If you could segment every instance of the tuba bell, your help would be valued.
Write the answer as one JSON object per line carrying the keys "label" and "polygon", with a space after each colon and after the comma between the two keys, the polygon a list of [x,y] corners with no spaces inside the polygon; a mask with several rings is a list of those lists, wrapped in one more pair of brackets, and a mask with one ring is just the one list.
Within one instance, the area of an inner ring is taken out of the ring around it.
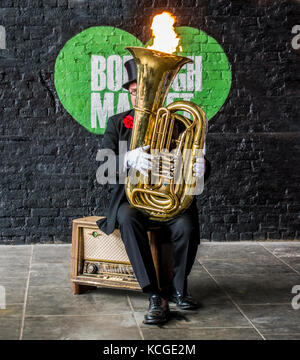
{"label": "tuba bell", "polygon": [[[193,171],[193,164],[196,157],[201,156],[204,144],[206,120],[205,114],[199,106],[189,101],[176,101],[163,108],[163,103],[173,80],[183,65],[194,62],[189,58],[140,47],[127,47],[135,59],[137,70],[137,95],[134,120],[130,146],[130,150],[146,145],[150,145],[150,151],[154,158],[152,168],[145,179],[141,173],[137,181],[130,174],[126,179],[125,191],[128,200],[131,205],[140,210],[152,220],[165,221],[175,217],[188,208],[192,201],[195,193],[196,181]],[[173,138],[175,128],[184,129],[177,138]],[[192,120],[177,112],[183,112],[190,113]],[[171,152],[172,144],[175,145]]]}

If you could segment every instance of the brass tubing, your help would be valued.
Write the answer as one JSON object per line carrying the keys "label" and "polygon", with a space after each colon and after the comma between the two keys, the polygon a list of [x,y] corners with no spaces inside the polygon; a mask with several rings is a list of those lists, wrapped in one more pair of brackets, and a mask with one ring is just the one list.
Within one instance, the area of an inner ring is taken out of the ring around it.
{"label": "brass tubing", "polygon": [[[157,192],[152,192],[152,191],[144,189],[134,189],[137,190],[133,193],[133,197],[132,198],[134,206],[138,208],[143,209],[150,211],[158,211],[166,213],[166,214],[172,211],[174,207],[173,203],[174,203],[174,199],[169,195]],[[152,207],[148,205],[142,205],[136,202],[134,202],[135,200],[134,194],[136,197],[136,192],[144,193],[144,195],[148,193],[148,194],[155,195],[155,193],[157,193],[156,195],[162,197],[166,197],[169,201],[168,200],[169,205],[163,208],[161,206],[159,207],[152,203]],[[176,202],[177,204],[177,200],[176,198]],[[172,206],[173,204],[173,207],[170,206]]]}
{"label": "brass tubing", "polygon": [[[192,170],[193,162],[199,151],[204,146],[205,126],[205,115],[203,111],[198,105],[185,101],[177,101],[163,108],[163,104],[171,83],[183,65],[192,61],[190,59],[154,50],[136,47],[131,47],[127,49],[132,53],[137,65],[137,92],[136,109],[130,145],[130,150],[145,145],[150,145],[150,153],[154,155],[153,171],[149,173],[146,184],[141,181],[136,185],[129,176],[126,181],[126,195],[130,203],[140,210],[152,220],[166,221],[176,216],[190,205],[193,196],[190,190],[194,188],[195,180]],[[185,129],[175,141],[176,146],[175,153],[167,154],[164,150],[170,151],[170,147],[176,120],[184,125]],[[177,113],[179,111],[186,111],[191,114],[192,121]],[[155,179],[156,184],[151,184],[151,174]],[[181,159],[183,164],[179,167]],[[158,150],[162,154],[157,154]]]}

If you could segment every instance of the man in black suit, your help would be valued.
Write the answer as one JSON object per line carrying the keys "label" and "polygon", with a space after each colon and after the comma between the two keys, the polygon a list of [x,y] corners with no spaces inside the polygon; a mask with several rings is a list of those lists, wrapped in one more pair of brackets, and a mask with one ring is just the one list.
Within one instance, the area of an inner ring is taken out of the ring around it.
{"label": "man in black suit", "polygon": [[[107,234],[112,233],[116,227],[119,227],[126,250],[138,281],[144,293],[149,295],[149,308],[144,319],[145,324],[159,324],[167,321],[169,312],[168,300],[175,302],[180,309],[188,310],[197,308],[197,304],[188,293],[187,286],[187,278],[193,265],[200,240],[198,217],[195,198],[189,208],[179,216],[165,222],[151,221],[137,209],[130,205],[126,197],[124,184],[110,184],[112,191],[112,196],[106,219],[99,220],[97,224],[101,230]],[[116,155],[116,172],[119,177],[119,164],[124,169],[132,167],[142,173],[151,168],[150,156],[143,147],[128,152],[132,131],[126,120],[134,117],[134,109],[110,117],[102,143],[102,148],[106,148],[114,151]],[[173,267],[174,271],[173,286],[173,291],[170,297],[163,295],[159,289],[146,230],[152,225],[159,225],[170,239],[173,245]],[[126,62],[125,66],[128,74],[128,82],[122,86],[129,91],[133,107],[135,106],[137,85],[136,80],[136,66],[133,59]],[[199,177],[204,176],[204,170],[207,179],[209,162],[203,158],[198,158],[194,170]],[[127,152],[124,158],[120,156],[119,141],[127,141]]]}

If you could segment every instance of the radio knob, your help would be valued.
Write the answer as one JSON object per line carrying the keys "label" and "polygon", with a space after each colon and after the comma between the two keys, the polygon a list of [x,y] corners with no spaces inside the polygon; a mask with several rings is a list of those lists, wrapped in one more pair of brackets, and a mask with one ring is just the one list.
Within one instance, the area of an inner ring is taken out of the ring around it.
{"label": "radio knob", "polygon": [[87,273],[92,274],[97,273],[97,269],[98,270],[96,265],[94,264],[89,264],[87,267]]}

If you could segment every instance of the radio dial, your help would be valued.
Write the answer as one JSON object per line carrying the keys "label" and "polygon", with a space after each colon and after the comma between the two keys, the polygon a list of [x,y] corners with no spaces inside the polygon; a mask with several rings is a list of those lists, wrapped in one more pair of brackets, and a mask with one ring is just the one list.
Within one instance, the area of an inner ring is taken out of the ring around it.
{"label": "radio dial", "polygon": [[87,267],[87,273],[92,274],[97,273],[97,266],[94,264],[89,264]]}

